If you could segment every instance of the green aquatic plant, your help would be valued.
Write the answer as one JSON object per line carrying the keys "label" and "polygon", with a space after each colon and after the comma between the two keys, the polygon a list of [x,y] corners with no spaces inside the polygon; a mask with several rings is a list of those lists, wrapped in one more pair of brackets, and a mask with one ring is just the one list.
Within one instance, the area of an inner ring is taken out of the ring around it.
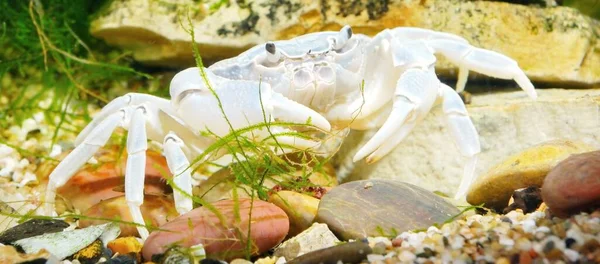
{"label": "green aquatic plant", "polygon": [[[61,133],[75,133],[81,129],[73,124],[83,124],[90,120],[88,107],[90,103],[105,103],[110,99],[106,92],[118,81],[138,80],[142,81],[149,80],[151,76],[136,71],[129,66],[130,62],[123,56],[90,35],[88,31],[90,18],[93,11],[99,8],[105,1],[32,0],[28,1],[0,1],[0,16],[2,23],[0,38],[0,78],[2,82],[0,86],[0,129],[6,131],[9,127],[22,125],[25,120],[30,119],[37,113],[42,113],[47,123],[54,126],[52,145],[58,141]],[[8,135],[2,135],[2,143],[7,143]]]}

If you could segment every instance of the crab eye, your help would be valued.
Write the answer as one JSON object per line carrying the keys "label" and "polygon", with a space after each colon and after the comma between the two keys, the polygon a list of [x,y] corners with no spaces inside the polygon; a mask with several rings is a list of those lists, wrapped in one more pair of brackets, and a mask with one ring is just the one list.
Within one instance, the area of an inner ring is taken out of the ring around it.
{"label": "crab eye", "polygon": [[265,45],[265,49],[267,52],[267,59],[268,61],[273,63],[279,61],[281,54],[276,48],[274,43],[272,42],[267,42]]}
{"label": "crab eye", "polygon": [[340,31],[335,38],[334,45],[334,49],[338,50],[339,49],[343,48],[347,41],[351,38],[353,33],[351,28],[349,25],[345,25]]}

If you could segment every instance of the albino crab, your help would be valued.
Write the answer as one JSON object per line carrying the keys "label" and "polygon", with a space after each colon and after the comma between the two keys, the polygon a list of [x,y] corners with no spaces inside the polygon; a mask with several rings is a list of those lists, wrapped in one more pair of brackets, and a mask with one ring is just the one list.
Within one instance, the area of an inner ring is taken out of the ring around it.
{"label": "albino crab", "polygon": [[[354,161],[366,158],[367,162],[375,162],[392,150],[435,105],[441,103],[451,132],[462,154],[473,159],[480,150],[478,135],[458,94],[452,89],[438,80],[434,71],[435,53],[440,53],[459,66],[458,91],[463,90],[469,70],[504,79],[514,79],[531,98],[537,98],[534,87],[515,61],[499,53],[473,47],[466,40],[455,35],[416,28],[386,29],[372,38],[358,34],[353,35],[350,26],[345,26],[338,32],[322,32],[303,35],[290,40],[272,42],[254,47],[236,57],[219,62],[205,69],[206,78],[218,96],[219,101],[206,84],[198,68],[189,68],[177,74],[170,83],[170,100],[143,94],[128,94],[111,101],[79,135],[75,142],[76,147],[56,168],[50,175],[46,195],[46,214],[52,214],[56,188],[62,186],[106,142],[117,125],[129,130],[127,141],[128,157],[125,180],[125,194],[134,222],[144,224],[139,207],[143,202],[145,155],[148,139],[161,142],[175,184],[184,192],[191,194],[191,177],[188,169],[189,161],[207,148],[214,140],[202,136],[201,131],[209,130],[219,136],[227,135],[231,130],[274,120],[301,123],[310,120],[315,127],[327,131],[331,128],[330,123],[355,129],[381,128],[356,154]],[[293,148],[304,149],[315,146],[319,143],[283,135],[276,139]],[[192,209],[192,200],[180,192],[173,192],[178,213],[184,213]],[[463,196],[472,179],[472,171],[466,170],[457,195]],[[144,240],[149,232],[140,225],[137,229]],[[258,132],[257,138],[266,138],[268,134]],[[229,124],[222,116],[221,107],[229,119]],[[272,133],[286,132],[282,127]]]}

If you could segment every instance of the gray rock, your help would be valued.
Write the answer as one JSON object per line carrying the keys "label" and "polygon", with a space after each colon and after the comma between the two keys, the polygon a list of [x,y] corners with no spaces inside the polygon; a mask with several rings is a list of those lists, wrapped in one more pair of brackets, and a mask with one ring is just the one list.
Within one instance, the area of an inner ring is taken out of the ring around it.
{"label": "gray rock", "polygon": [[457,208],[440,197],[417,186],[395,180],[377,180],[365,180],[346,183],[334,188],[323,197],[319,206],[315,222],[324,223],[339,237],[344,240],[364,238],[370,236],[394,236],[405,231],[426,228],[436,223],[442,223],[460,212]]}
{"label": "gray rock", "polygon": [[287,260],[291,260],[292,259],[310,252],[334,246],[341,241],[331,232],[326,224],[314,223],[313,225],[299,234],[287,240],[275,249],[274,256],[283,257]]}

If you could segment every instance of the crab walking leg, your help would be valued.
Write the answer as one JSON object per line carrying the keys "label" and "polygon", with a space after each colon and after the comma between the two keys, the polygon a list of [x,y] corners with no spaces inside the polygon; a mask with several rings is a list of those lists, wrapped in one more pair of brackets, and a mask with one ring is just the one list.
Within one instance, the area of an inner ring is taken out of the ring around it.
{"label": "crab walking leg", "polygon": [[[461,68],[465,68],[494,77],[502,79],[514,79],[521,88],[533,99],[537,99],[537,94],[532,83],[514,60],[502,54],[489,50],[474,47],[468,44],[451,40],[439,40],[428,41],[427,44],[437,52],[441,53],[452,62],[456,64]],[[466,81],[466,77],[459,76],[459,81]],[[464,72],[458,74],[466,75]],[[458,87],[457,91],[462,88]]]}
{"label": "crab walking leg", "polygon": [[137,229],[141,238],[144,240],[149,236],[148,230],[144,227],[145,223],[141,211],[140,207],[143,203],[144,199],[144,189],[146,158],[147,143],[145,107],[141,106],[134,109],[129,124],[127,143],[127,150],[128,156],[125,175],[125,197],[134,223],[138,224]]}
{"label": "crab walking leg", "polygon": [[125,95],[117,98],[113,100],[106,105],[102,109],[83,130],[79,133],[74,142],[75,146],[79,145],[83,140],[87,138],[88,134],[102,122],[106,118],[112,114],[127,106],[131,101],[131,95]]}
{"label": "crab walking leg", "polygon": [[193,205],[191,197],[192,193],[192,189],[191,174],[188,168],[190,164],[181,147],[183,143],[183,141],[173,133],[168,133],[164,140],[164,149],[168,167],[173,176],[173,182],[177,188],[174,188],[174,198],[176,209],[180,215],[193,210]]}
{"label": "crab walking leg", "polygon": [[456,92],[459,93],[464,91],[466,85],[467,79],[468,81],[469,70],[467,67],[463,66],[459,66],[457,83],[456,86]]}
{"label": "crab walking leg", "polygon": [[450,87],[440,82],[440,96],[443,100],[442,104],[442,108],[447,120],[448,127],[462,155],[468,157],[470,160],[466,163],[464,174],[455,197],[455,199],[460,199],[465,195],[474,178],[474,171],[477,158],[477,154],[481,151],[478,133],[477,132],[468,114],[465,106],[457,93]]}
{"label": "crab walking leg", "polygon": [[97,151],[100,147],[104,146],[117,126],[119,126],[125,115],[125,111],[120,111],[110,115],[93,128],[77,147],[73,151],[69,153],[65,159],[60,162],[50,175],[45,196],[45,215],[54,215],[54,204],[56,193],[56,189],[64,185]]}

